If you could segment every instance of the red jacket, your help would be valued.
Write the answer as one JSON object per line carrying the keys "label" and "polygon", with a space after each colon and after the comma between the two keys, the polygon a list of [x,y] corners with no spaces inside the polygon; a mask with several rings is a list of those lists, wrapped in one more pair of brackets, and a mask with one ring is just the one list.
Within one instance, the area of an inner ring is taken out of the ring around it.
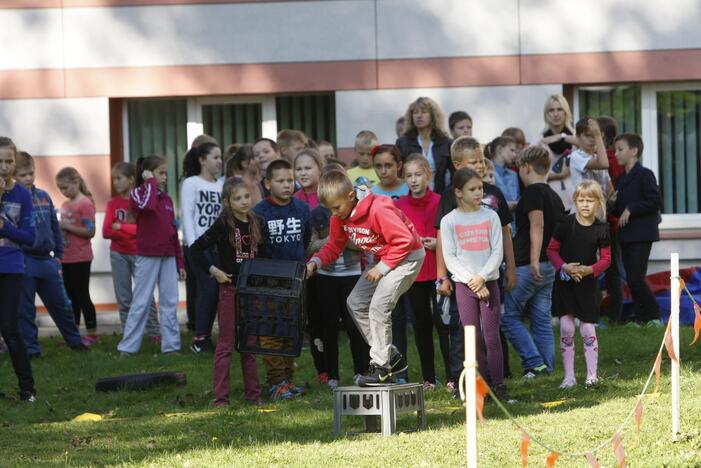
{"label": "red jacket", "polygon": [[[103,225],[103,238],[111,240],[110,250],[127,255],[137,255],[136,237],[137,231],[136,225],[130,214],[131,209],[130,204],[130,199],[117,196],[108,201],[105,211],[105,217]],[[115,223],[120,223],[120,229],[116,230],[111,227]]]}
{"label": "red jacket", "polygon": [[150,178],[141,185],[133,189],[131,193],[131,207],[136,215],[137,233],[136,237],[137,247],[137,254],[141,256],[160,257],[176,257],[177,268],[184,268],[184,261],[176,227],[172,200],[167,193],[158,190],[155,178]]}
{"label": "red jacket", "polygon": [[[407,215],[415,227],[418,234],[422,237],[431,237],[436,238],[437,231],[434,225],[441,196],[428,189],[425,195],[420,198],[415,198],[410,195],[401,196],[395,203],[398,208]],[[423,265],[415,281],[435,281],[437,276],[436,256],[435,251],[425,249],[426,255]]]}
{"label": "red jacket", "polygon": [[324,266],[333,262],[341,255],[349,240],[362,250],[372,254],[380,260],[377,266],[383,275],[387,273],[416,251],[419,251],[417,259],[424,256],[421,240],[412,223],[401,210],[397,208],[389,197],[376,195],[364,189],[358,189],[357,193],[360,199],[348,218],[344,220],[336,216],[331,217],[329,232],[329,239],[320,251],[316,253],[312,259],[319,265]]}

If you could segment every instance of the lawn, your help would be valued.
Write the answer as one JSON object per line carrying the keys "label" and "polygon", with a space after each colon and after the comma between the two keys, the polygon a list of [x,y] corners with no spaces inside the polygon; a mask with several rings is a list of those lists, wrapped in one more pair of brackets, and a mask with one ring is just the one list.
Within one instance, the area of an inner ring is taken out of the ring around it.
{"label": "lawn", "polygon": [[[398,434],[386,439],[376,434],[335,436],[332,431],[332,396],[325,386],[316,383],[308,349],[298,360],[297,381],[309,385],[309,393],[297,401],[272,404],[257,408],[244,403],[238,361],[233,367],[233,404],[224,410],[209,407],[212,355],[194,355],[185,350],[181,355],[161,356],[155,346],[146,343],[140,355],[121,359],[116,352],[117,337],[108,337],[90,353],[71,353],[57,338],[42,340],[44,358],[32,361],[39,394],[34,406],[11,399],[0,400],[0,466],[100,465],[178,467],[215,466],[454,466],[464,464],[464,409],[441,388],[426,394],[428,428],[424,431]],[[557,388],[562,376],[558,362],[556,375],[527,383],[516,377],[508,382],[511,394],[519,401],[509,407],[518,420],[547,444],[563,451],[577,452],[591,448],[610,436],[631,409],[652,365],[664,330],[611,327],[599,331],[601,385],[597,389],[564,391]],[[691,330],[682,328],[682,440],[671,443],[670,430],[669,361],[664,359],[660,395],[646,400],[641,437],[635,448],[635,423],[631,420],[622,436],[629,466],[701,466],[701,344],[690,348]],[[478,426],[479,465],[490,467],[520,466],[519,434],[492,403],[485,407],[486,424]],[[94,380],[103,376],[162,370],[180,370],[188,373],[187,387],[166,387],[143,392],[95,393]],[[9,395],[16,386],[7,355],[0,355],[0,390]],[[531,443],[530,466],[543,466],[548,452]],[[351,368],[349,353],[344,342],[342,383],[348,383]],[[103,416],[100,422],[72,422],[73,418],[88,411]],[[615,458],[608,446],[598,456],[604,466],[613,466]],[[556,466],[588,466],[583,459],[561,458]],[[351,417],[343,425],[349,431],[361,431],[361,420]],[[578,376],[582,382],[583,362],[579,346],[577,361]],[[400,427],[410,427],[411,417],[400,419]],[[560,405],[545,407],[543,403],[563,400]],[[513,370],[519,374],[520,369],[512,355]],[[412,380],[419,378],[416,368],[412,368]],[[410,363],[418,363],[415,353],[410,355]]]}

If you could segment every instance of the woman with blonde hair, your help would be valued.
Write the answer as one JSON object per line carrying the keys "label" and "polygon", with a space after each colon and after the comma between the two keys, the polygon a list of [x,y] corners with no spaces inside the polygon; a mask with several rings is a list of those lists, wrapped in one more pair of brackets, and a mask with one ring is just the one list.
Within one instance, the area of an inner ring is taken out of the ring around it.
{"label": "woman with blonde hair", "polygon": [[570,178],[569,160],[568,155],[572,150],[572,146],[577,144],[577,139],[574,134],[572,114],[567,99],[559,94],[553,94],[546,99],[543,112],[545,127],[540,136],[539,145],[546,147],[551,152],[551,171],[548,177],[548,183],[560,196],[567,211],[572,211],[572,198],[574,187]]}
{"label": "woman with blonde hair", "polygon": [[404,134],[396,140],[396,145],[399,149],[403,159],[413,153],[419,153],[426,157],[434,177],[429,185],[432,190],[440,195],[449,184],[454,170],[450,157],[450,146],[452,141],[445,129],[445,116],[439,106],[433,99],[426,97],[420,97],[409,105],[404,118]]}

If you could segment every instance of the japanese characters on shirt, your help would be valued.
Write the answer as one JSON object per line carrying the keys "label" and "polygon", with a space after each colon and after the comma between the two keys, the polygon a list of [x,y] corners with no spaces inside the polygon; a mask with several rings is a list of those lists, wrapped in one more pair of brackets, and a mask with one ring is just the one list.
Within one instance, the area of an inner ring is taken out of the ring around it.
{"label": "japanese characters on shirt", "polygon": [[300,242],[303,240],[302,235],[302,220],[295,217],[289,217],[287,218],[267,220],[268,233],[269,241],[273,244],[282,244],[292,242]]}

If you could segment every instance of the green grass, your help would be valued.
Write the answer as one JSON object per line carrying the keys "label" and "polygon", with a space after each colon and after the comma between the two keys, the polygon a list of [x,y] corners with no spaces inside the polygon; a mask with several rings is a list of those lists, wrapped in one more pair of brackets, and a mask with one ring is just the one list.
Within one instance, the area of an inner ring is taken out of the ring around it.
{"label": "green grass", "polygon": [[[188,351],[176,356],[161,356],[155,347],[146,343],[140,355],[122,360],[116,355],[116,338],[109,337],[91,353],[75,354],[55,339],[42,340],[44,358],[32,363],[39,392],[37,404],[29,405],[12,399],[0,400],[0,466],[106,465],[171,467],[222,466],[454,466],[464,464],[464,409],[442,389],[427,394],[427,430],[398,434],[386,439],[376,434],[336,436],[332,433],[332,396],[325,387],[315,383],[313,366],[307,350],[298,361],[297,382],[309,383],[310,393],[297,401],[271,404],[259,409],[243,401],[238,359],[233,363],[233,404],[224,410],[209,407],[212,355],[192,355]],[[610,436],[631,408],[653,362],[663,329],[630,329],[613,327],[599,331],[601,386],[594,390],[561,391],[557,388],[562,376],[558,362],[556,375],[531,382],[512,379],[508,387],[518,403],[509,407],[519,420],[550,446],[575,452],[591,448]],[[665,359],[660,395],[646,403],[640,442],[630,451],[636,435],[633,420],[625,429],[623,441],[630,466],[701,466],[701,344],[690,348],[691,329],[682,329],[682,438],[672,444],[670,430],[669,362]],[[519,434],[492,403],[485,408],[486,423],[478,427],[480,466],[495,467],[520,466]],[[94,380],[105,375],[180,369],[188,374],[188,386],[159,388],[144,392],[95,393]],[[0,357],[0,388],[8,395],[16,385],[6,354]],[[347,384],[351,372],[349,352],[342,338],[342,381]],[[532,443],[530,453],[531,466],[542,466],[548,452]],[[103,415],[104,421],[78,423],[70,420],[86,411]],[[343,427],[349,431],[361,431],[361,418],[345,418]],[[598,455],[603,465],[611,467],[615,463],[609,446]],[[583,459],[560,459],[557,466],[587,466]],[[577,361],[578,379],[583,380],[583,362],[579,347]],[[563,404],[547,409],[541,403],[565,399]],[[400,420],[399,427],[410,427],[412,419],[406,415]],[[512,355],[512,369],[519,374],[520,366]],[[412,380],[418,380],[417,368],[412,368]],[[418,362],[415,352],[409,358],[413,364]]]}

